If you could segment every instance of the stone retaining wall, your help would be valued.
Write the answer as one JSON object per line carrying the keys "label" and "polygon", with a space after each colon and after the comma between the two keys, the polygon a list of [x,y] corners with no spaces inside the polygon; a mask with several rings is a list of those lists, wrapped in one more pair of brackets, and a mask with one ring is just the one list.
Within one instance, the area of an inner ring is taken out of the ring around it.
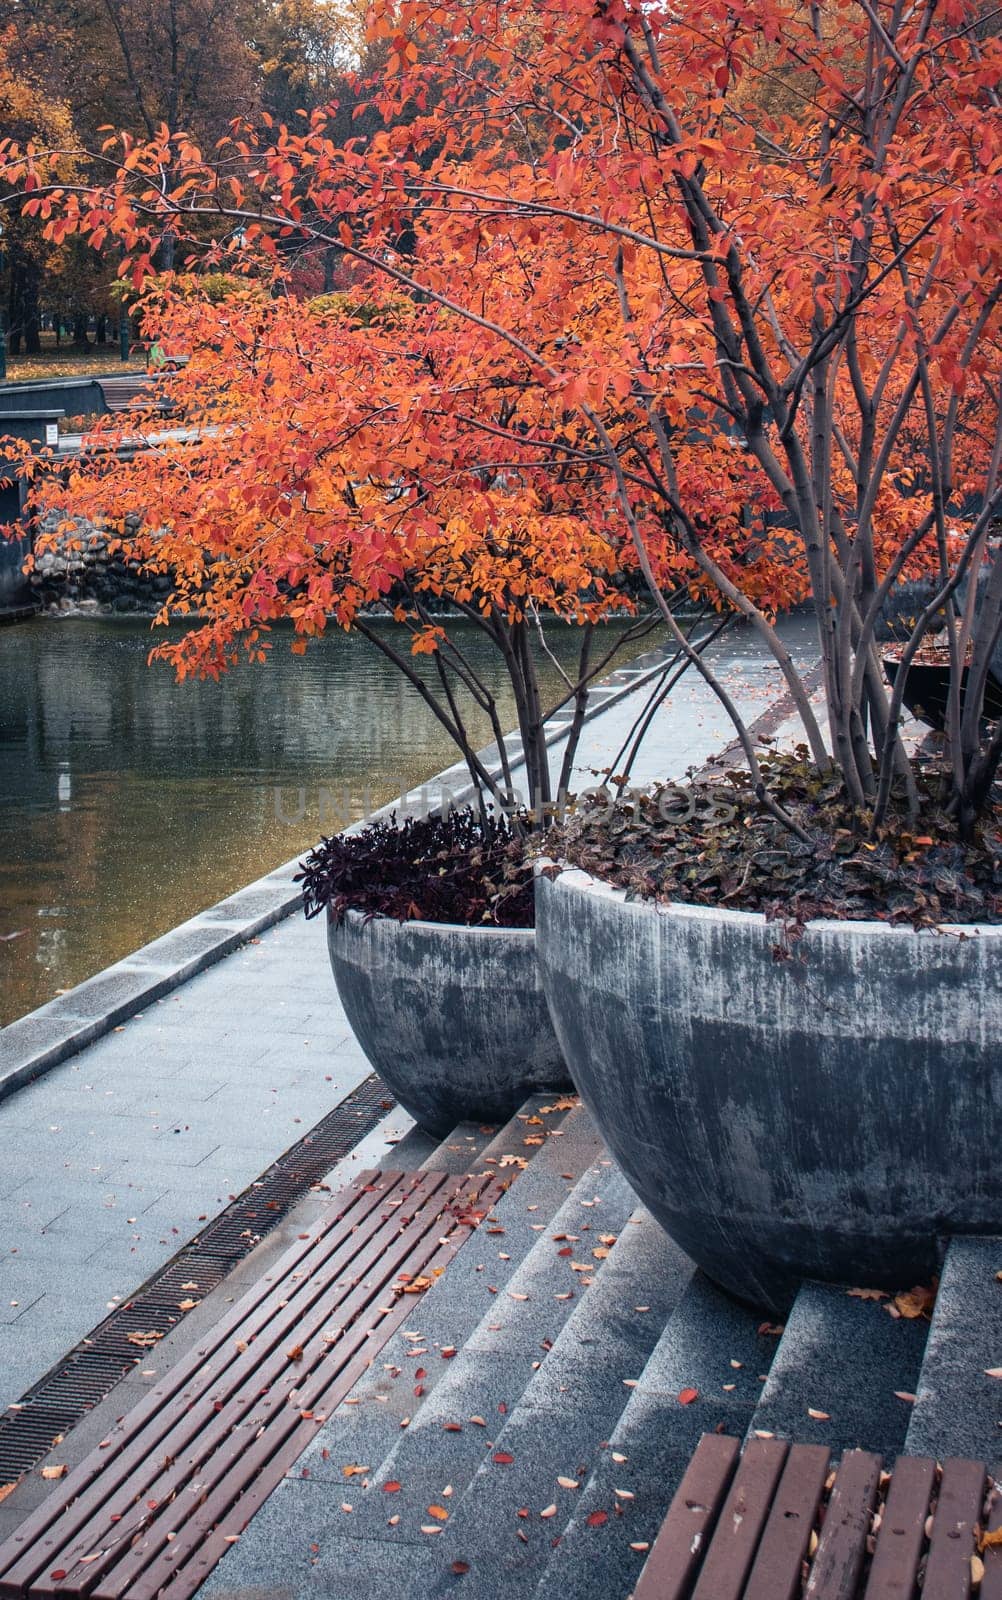
{"label": "stone retaining wall", "polygon": [[[116,535],[81,517],[71,518],[72,526],[56,531],[65,519],[61,513],[51,512],[43,515],[38,524],[39,542],[46,546],[36,552],[35,569],[29,579],[31,590],[42,609],[51,614],[74,612],[156,612],[172,588],[169,576],[143,574],[136,563],[125,558],[121,551],[108,550]],[[125,520],[127,531],[134,532],[139,526],[139,517],[131,513]]]}

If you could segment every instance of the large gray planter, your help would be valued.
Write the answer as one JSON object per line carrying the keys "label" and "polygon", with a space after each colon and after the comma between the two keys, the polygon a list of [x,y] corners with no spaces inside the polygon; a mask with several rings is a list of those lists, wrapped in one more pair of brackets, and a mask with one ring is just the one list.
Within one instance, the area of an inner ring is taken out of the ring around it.
{"label": "large gray planter", "polygon": [[577,870],[536,884],[538,959],[556,1029],[575,1083],[627,1177],[670,1235],[719,1283],[743,1299],[783,1312],[802,1277],[891,1288],[929,1281],[950,1233],[1002,1233],[1002,926],[916,932],[879,923],[814,921],[785,955],[782,927],[754,914],[633,901]]}
{"label": "large gray planter", "polygon": [[463,1120],[495,1123],[506,1119],[533,1092],[570,1085],[539,980],[534,930],[481,928],[364,916],[352,910],[339,927],[328,914],[328,942],[332,968],[345,1012],[368,1058],[399,1101],[423,1128],[441,1137]]}

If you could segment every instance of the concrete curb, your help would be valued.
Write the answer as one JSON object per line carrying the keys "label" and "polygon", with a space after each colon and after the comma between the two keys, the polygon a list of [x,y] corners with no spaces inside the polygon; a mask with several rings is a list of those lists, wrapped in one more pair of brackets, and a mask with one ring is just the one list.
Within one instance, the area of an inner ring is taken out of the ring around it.
{"label": "concrete curb", "polygon": [[[295,857],[41,1007],[0,1029],[0,1100],[32,1082],[301,907],[303,895],[293,880],[300,867]],[[674,659],[674,647],[668,643],[646,652],[593,686],[586,721],[591,721],[656,679]],[[463,763],[459,761],[372,814],[375,818],[412,809],[427,810],[434,790],[446,791],[457,806],[466,803],[474,794]],[[570,709],[555,720],[548,745],[563,737],[571,718]],[[480,753],[485,763],[497,775],[500,767],[496,745]],[[511,764],[518,764],[520,739],[514,733],[505,740]],[[369,818],[352,825],[349,832],[366,825]]]}

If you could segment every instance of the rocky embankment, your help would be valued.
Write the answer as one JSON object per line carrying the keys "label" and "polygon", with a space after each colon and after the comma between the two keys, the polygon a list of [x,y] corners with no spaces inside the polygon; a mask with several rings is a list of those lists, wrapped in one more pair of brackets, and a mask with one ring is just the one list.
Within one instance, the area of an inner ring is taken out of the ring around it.
{"label": "rocky embankment", "polygon": [[[144,573],[135,562],[127,560],[120,549],[108,548],[118,543],[115,534],[80,517],[68,520],[55,511],[40,518],[34,570],[29,583],[42,610],[50,614],[109,612],[120,613],[155,612],[160,606],[172,587],[169,576]],[[139,526],[139,517],[130,515],[125,519],[127,532],[134,532]]]}

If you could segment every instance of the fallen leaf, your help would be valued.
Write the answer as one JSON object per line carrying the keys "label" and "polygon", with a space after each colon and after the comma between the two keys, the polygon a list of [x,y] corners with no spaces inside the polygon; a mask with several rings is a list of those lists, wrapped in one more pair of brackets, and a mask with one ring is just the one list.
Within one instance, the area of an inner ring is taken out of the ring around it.
{"label": "fallen leaf", "polygon": [[568,1490],[576,1489],[580,1486],[577,1479],[558,1475],[557,1479],[558,1485]]}
{"label": "fallen leaf", "polygon": [[681,1405],[688,1405],[694,1402],[699,1396],[699,1390],[693,1387],[687,1387],[680,1390],[678,1394],[678,1400]]}
{"label": "fallen leaf", "polygon": [[650,1548],[648,1542],[644,1541],[630,1543],[630,1548],[635,1551],[641,1552],[645,1552]]}
{"label": "fallen leaf", "polygon": [[470,1567],[467,1562],[460,1560],[455,1560],[451,1565],[451,1571],[456,1575],[464,1575],[470,1571]]}
{"label": "fallen leaf", "polygon": [[199,1286],[197,1282],[193,1281],[183,1282],[181,1286],[182,1291],[198,1290]]}
{"label": "fallen leaf", "polygon": [[985,1573],[985,1567],[979,1556],[971,1555],[970,1562],[971,1584],[975,1589],[982,1583]]}
{"label": "fallen leaf", "polygon": [[618,1488],[614,1488],[614,1495],[621,1500],[633,1500],[635,1496],[634,1492]]}
{"label": "fallen leaf", "polygon": [[347,1479],[357,1476],[369,1474],[371,1470],[370,1466],[357,1464],[349,1464],[342,1468],[343,1476]]}
{"label": "fallen leaf", "polygon": [[907,1403],[916,1403],[916,1394],[904,1391],[894,1391],[895,1397]]}
{"label": "fallen leaf", "polygon": [[164,1337],[163,1333],[154,1330],[142,1331],[137,1330],[126,1335],[127,1342],[142,1348],[147,1348],[153,1345]]}
{"label": "fallen leaf", "polygon": [[16,1486],[15,1482],[4,1485],[0,1485],[0,1502],[6,1499],[9,1495],[13,1493]]}
{"label": "fallen leaf", "polygon": [[428,1535],[439,1534],[444,1531],[441,1526],[433,1525],[422,1525],[420,1529],[421,1533]]}
{"label": "fallen leaf", "polygon": [[59,1480],[66,1475],[68,1468],[66,1464],[59,1464],[45,1467],[41,1469],[41,1476],[44,1480],[51,1481]]}
{"label": "fallen leaf", "polygon": [[178,1309],[186,1312],[194,1308],[201,1302],[188,1298],[178,1303]]}
{"label": "fallen leaf", "polygon": [[847,1291],[848,1296],[856,1298],[865,1301],[878,1301],[889,1298],[887,1292],[879,1289],[863,1288],[852,1288]]}
{"label": "fallen leaf", "polygon": [[830,1414],[814,1408],[808,1407],[807,1412],[808,1416],[815,1420],[830,1420]]}
{"label": "fallen leaf", "polygon": [[443,1359],[452,1359],[457,1353],[456,1347],[446,1346],[441,1349],[440,1354]]}
{"label": "fallen leaf", "polygon": [[590,1527],[598,1527],[604,1525],[608,1519],[608,1513],[603,1510],[595,1510],[588,1514],[586,1518],[586,1524]]}
{"label": "fallen leaf", "polygon": [[762,1322],[758,1327],[757,1331],[760,1336],[779,1337],[783,1334],[785,1325],[783,1324],[774,1324],[767,1322]]}
{"label": "fallen leaf", "polygon": [[462,1429],[461,1425],[453,1421],[443,1423],[443,1431],[457,1433],[461,1433]]}
{"label": "fallen leaf", "polygon": [[509,1296],[512,1300],[520,1302],[528,1301],[529,1295],[525,1293],[510,1291],[508,1291]]}
{"label": "fallen leaf", "polygon": [[540,1512],[541,1519],[549,1519],[557,1514],[557,1508],[556,1504],[551,1504]]}
{"label": "fallen leaf", "polygon": [[303,1356],[303,1349],[302,1345],[295,1345],[286,1352],[287,1358],[293,1362],[297,1362],[301,1360]]}
{"label": "fallen leaf", "polygon": [[418,1294],[423,1292],[432,1286],[432,1280],[424,1276],[419,1276],[404,1284],[398,1285],[399,1291],[404,1294]]}
{"label": "fallen leaf", "polygon": [[494,1453],[492,1460],[497,1464],[508,1465],[514,1463],[514,1458],[510,1453],[499,1451]]}
{"label": "fallen leaf", "polygon": [[478,1415],[474,1415],[469,1418],[470,1423],[483,1427],[486,1427],[486,1420],[482,1417]]}
{"label": "fallen leaf", "polygon": [[440,1522],[448,1521],[449,1513],[446,1508],[436,1504],[432,1504],[427,1508],[428,1514]]}
{"label": "fallen leaf", "polygon": [[399,1480],[388,1480],[382,1485],[383,1492],[390,1493],[400,1492],[401,1484]]}
{"label": "fallen leaf", "polygon": [[984,1369],[987,1376],[996,1379],[1002,1379],[1002,1366],[990,1369]]}
{"label": "fallen leaf", "polygon": [[916,1286],[912,1289],[894,1296],[893,1304],[899,1315],[908,1319],[914,1319],[931,1312],[935,1299],[935,1291],[933,1287]]}
{"label": "fallen leaf", "polygon": [[979,1551],[983,1551],[987,1548],[999,1547],[1002,1546],[1002,1527],[990,1531],[986,1530],[980,1538],[978,1547]]}

